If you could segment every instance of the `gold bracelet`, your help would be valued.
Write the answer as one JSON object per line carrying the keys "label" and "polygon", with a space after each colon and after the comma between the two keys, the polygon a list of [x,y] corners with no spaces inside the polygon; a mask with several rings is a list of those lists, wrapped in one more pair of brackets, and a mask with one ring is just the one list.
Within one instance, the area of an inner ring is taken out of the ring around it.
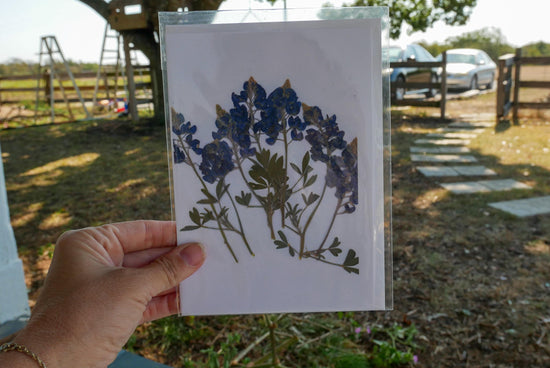
{"label": "gold bracelet", "polygon": [[41,368],[46,368],[45,364],[36,354],[32,352],[26,347],[25,346],[14,343],[8,343],[0,346],[0,352],[5,352],[14,351],[22,353],[28,356],[34,360]]}

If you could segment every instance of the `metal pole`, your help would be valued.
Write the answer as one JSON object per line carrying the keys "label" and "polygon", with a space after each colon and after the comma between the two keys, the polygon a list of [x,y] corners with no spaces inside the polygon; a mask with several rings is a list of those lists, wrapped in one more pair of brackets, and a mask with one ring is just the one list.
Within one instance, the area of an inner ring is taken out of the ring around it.
{"label": "metal pole", "polygon": [[[97,97],[99,85],[99,81],[101,72],[101,69],[103,65],[103,59],[106,41],[109,24],[107,21],[105,28],[104,35],[102,43],[101,53],[99,62],[94,91],[93,100],[93,109],[96,105],[97,101]],[[106,88],[108,90],[107,85]]]}

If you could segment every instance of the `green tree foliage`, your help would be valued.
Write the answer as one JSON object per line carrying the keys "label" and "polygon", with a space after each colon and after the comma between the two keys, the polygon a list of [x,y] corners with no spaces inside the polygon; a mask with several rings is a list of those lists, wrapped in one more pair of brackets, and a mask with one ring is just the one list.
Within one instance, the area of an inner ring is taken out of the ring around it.
{"label": "green tree foliage", "polygon": [[495,62],[501,56],[508,53],[515,53],[514,49],[506,40],[500,29],[492,27],[486,27],[479,30],[468,32],[458,36],[447,38],[443,44],[422,42],[419,43],[429,51],[433,55],[438,55],[445,50],[457,48],[474,48],[484,50]]}
{"label": "green tree foliage", "polygon": [[471,13],[478,0],[357,0],[353,3],[344,6],[388,6],[389,8],[391,26],[390,35],[391,39],[397,39],[401,35],[403,23],[411,27],[410,33],[421,31],[425,31],[438,21],[442,21],[449,25],[464,25],[468,20]]}
{"label": "green tree foliage", "polygon": [[531,57],[550,56],[550,44],[540,41],[535,43],[534,43],[523,46],[522,51],[522,55],[525,56]]}

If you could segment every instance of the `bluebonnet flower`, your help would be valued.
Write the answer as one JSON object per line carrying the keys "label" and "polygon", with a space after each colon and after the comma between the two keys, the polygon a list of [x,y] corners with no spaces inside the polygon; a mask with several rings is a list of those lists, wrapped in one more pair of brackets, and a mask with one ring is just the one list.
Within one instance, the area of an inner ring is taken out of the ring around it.
{"label": "bluebonnet flower", "polygon": [[[274,145],[283,128],[283,116],[286,115],[292,117],[299,114],[301,106],[295,91],[291,87],[290,83],[287,79],[282,87],[278,87],[272,92],[269,95],[265,101],[261,114],[261,120],[255,124],[254,123],[253,129],[255,133],[261,131],[267,135],[266,142],[270,145]],[[294,132],[290,134],[297,138],[300,136],[297,130],[293,129]]]}
{"label": "bluebonnet flower", "polygon": [[259,109],[264,109],[266,106],[266,93],[264,88],[259,84],[255,81],[253,77],[250,77],[248,81],[244,82],[243,86],[243,90],[238,94],[232,92],[232,101],[235,106],[245,102],[250,101],[253,106]]}
{"label": "bluebonnet flower", "polygon": [[185,155],[183,151],[178,145],[174,143],[173,146],[174,150],[173,155],[174,153],[174,160],[175,164],[179,164],[180,163],[185,162]]}
{"label": "bluebonnet flower", "polygon": [[235,168],[232,159],[232,152],[227,142],[216,140],[204,146],[202,150],[202,161],[199,167],[203,175],[203,179],[209,183],[213,183],[217,180],[224,177]]}
{"label": "bluebonnet flower", "polygon": [[[193,139],[193,134],[195,134],[197,130],[197,127],[189,122],[185,122],[183,114],[176,112],[174,108],[171,108],[171,112],[172,132],[177,136],[186,142],[189,146],[195,153],[199,155],[202,153],[202,149],[200,147],[200,141],[196,139]],[[175,139],[173,143],[174,151],[174,161],[177,165],[177,163],[185,162],[185,153],[182,146],[179,146],[183,143]]]}
{"label": "bluebonnet flower", "polygon": [[316,106],[311,107],[304,104],[303,109],[303,113],[304,123],[313,127],[306,130],[306,135],[305,139],[310,143],[311,147],[310,151],[311,157],[314,161],[328,162],[332,153],[338,150],[342,150],[346,148],[347,143],[344,139],[345,132],[339,130],[335,115],[324,118],[320,109]]}
{"label": "bluebonnet flower", "polygon": [[347,197],[348,201],[344,203],[344,212],[351,213],[355,211],[355,207],[358,203],[358,189],[357,166],[357,159],[356,140],[355,140],[343,150],[341,156],[334,155],[329,159],[327,167],[326,182],[328,187],[336,187],[335,195],[338,199],[342,200]]}
{"label": "bluebonnet flower", "polygon": [[308,125],[307,121],[302,121],[299,116],[295,117],[290,117],[288,120],[288,126],[291,130],[291,136],[292,140],[299,141],[303,140],[304,136],[302,132],[305,130]]}
{"label": "bluebonnet flower", "polygon": [[216,140],[221,140],[226,137],[239,146],[241,156],[249,156],[255,154],[255,149],[251,148],[250,129],[251,124],[249,118],[247,108],[243,105],[236,105],[229,113],[221,108],[218,104],[216,107],[218,116],[215,123],[218,131],[212,133],[212,137]]}

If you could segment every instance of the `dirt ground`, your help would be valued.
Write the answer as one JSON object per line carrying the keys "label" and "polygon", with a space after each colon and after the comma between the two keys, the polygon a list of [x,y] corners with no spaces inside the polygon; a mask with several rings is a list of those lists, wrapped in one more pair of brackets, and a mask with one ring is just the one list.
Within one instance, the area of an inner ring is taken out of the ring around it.
{"label": "dirt ground", "polygon": [[[453,120],[466,120],[495,113],[494,93],[484,97],[449,102],[447,108],[448,122],[439,121],[437,109],[417,109],[397,110],[392,113],[392,156],[394,279],[394,311],[358,314],[356,320],[384,323],[414,324],[419,332],[416,338],[419,367],[550,367],[550,215],[543,215],[520,219],[491,208],[486,204],[491,200],[522,196],[522,193],[459,196],[450,194],[439,187],[435,181],[421,175],[410,160],[409,148],[415,139]],[[86,211],[66,222],[67,215],[77,212],[69,202],[45,224],[39,240],[31,229],[46,223],[40,214],[41,208],[33,210],[32,205],[37,199],[23,198],[28,188],[20,175],[34,166],[24,167],[10,159],[38,155],[43,149],[25,141],[25,134],[16,137],[2,136],[6,175],[12,211],[12,222],[18,243],[26,246],[22,253],[32,305],[45,276],[54,239],[68,226],[72,227],[89,225]],[[94,187],[83,182],[77,185],[67,182],[68,189],[59,186],[58,191],[77,196],[81,202],[93,207],[96,221],[101,222],[133,216],[142,216],[143,202],[134,201],[136,191],[151,203],[145,212],[159,218],[168,216],[166,209],[158,204],[166,199],[168,191],[157,193],[147,185],[148,179],[122,183],[116,190],[121,197],[115,197],[111,189],[105,191],[101,184]],[[550,196],[546,182],[550,184],[550,167],[532,168],[526,158],[524,163],[505,168],[511,172],[522,172],[525,166],[537,173],[539,186],[530,193]],[[538,123],[521,122],[528,128],[547,135],[550,129],[543,116],[526,116],[536,118]],[[132,156],[131,147],[124,147],[124,139],[121,133],[113,150]],[[61,151],[68,138],[52,135],[48,144],[57,145]],[[94,138],[111,139],[113,132],[93,131]],[[499,127],[482,134],[491,139],[498,139]],[[148,170],[166,159],[160,153]],[[160,184],[166,181],[164,170],[156,179]],[[107,210],[100,203],[116,212],[97,218]],[[132,208],[129,213],[119,212],[121,207]],[[147,132],[143,139],[143,145],[151,140]],[[32,189],[40,190],[42,184],[33,184]],[[498,157],[491,161],[498,169]],[[164,140],[161,134],[152,139]],[[135,177],[146,177],[151,174],[140,174]],[[75,134],[72,139],[80,139],[81,135]],[[27,151],[17,153],[21,146]],[[83,145],[83,152],[91,146]],[[109,156],[103,152],[101,159]]]}
{"label": "dirt ground", "polygon": [[[436,115],[436,110],[429,112],[415,111],[421,116],[409,116],[407,110],[392,119],[393,218],[395,310],[392,314],[413,322],[420,331],[420,343],[424,348],[420,355],[420,365],[430,367],[550,367],[550,216],[537,216],[521,219],[497,211],[487,206],[488,199],[483,195],[450,195],[438,187],[433,179],[424,177],[417,172],[409,158],[408,146],[421,134],[445,125],[425,114]],[[453,120],[469,121],[465,114],[471,119],[495,114],[494,93],[486,97],[450,102],[447,106],[447,117]],[[540,133],[550,137],[550,126],[536,112]],[[483,134],[497,138],[500,130],[511,126],[506,122]],[[550,167],[540,168],[541,182],[550,182]],[[527,112],[521,124],[530,127],[533,112]],[[498,196],[502,200],[525,194],[511,193]],[[542,195],[548,195],[547,184],[542,191]],[[523,165],[530,166],[526,159]]]}

